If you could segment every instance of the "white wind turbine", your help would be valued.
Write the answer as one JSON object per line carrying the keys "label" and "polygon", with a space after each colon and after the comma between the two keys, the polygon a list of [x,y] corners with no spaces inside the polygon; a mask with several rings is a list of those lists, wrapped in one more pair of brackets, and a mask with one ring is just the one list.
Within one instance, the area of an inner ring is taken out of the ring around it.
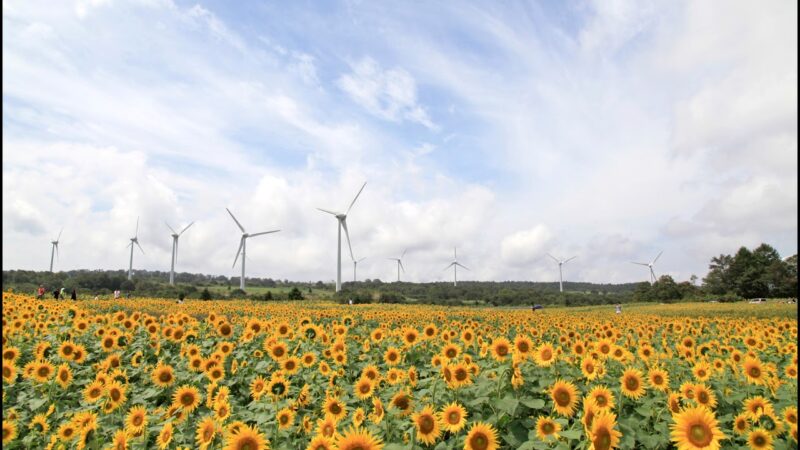
{"label": "white wind turbine", "polygon": [[457,252],[455,246],[454,249],[454,260],[443,270],[447,270],[448,268],[452,266],[454,270],[454,286],[457,286],[457,267],[461,267],[465,269],[465,270],[469,270],[467,267],[461,264],[457,261]]}
{"label": "white wind turbine", "polygon": [[245,290],[245,266],[246,244],[247,237],[248,238],[278,232],[281,230],[274,230],[256,233],[252,234],[248,234],[243,227],[228,208],[225,208],[235,222],[238,227],[243,232],[240,240],[240,244],[232,267],[234,268],[240,254],[241,254],[242,258],[241,268],[242,272],[240,280],[240,289]]}
{"label": "white wind turbine", "polygon": [[171,266],[169,284],[174,286],[175,263],[176,265],[178,250],[178,239],[188,228],[192,226],[194,222],[192,222],[188,225],[179,233],[177,232],[165,221],[166,226],[172,231],[171,235],[173,239]]}
{"label": "white wind turbine", "polygon": [[386,258],[397,262],[397,281],[400,282],[400,271],[402,267],[403,272],[405,272],[404,268],[402,264],[402,259],[405,254],[407,251],[407,249],[402,253],[400,258]]}
{"label": "white wind turbine", "polygon": [[631,263],[635,264],[645,266],[649,268],[650,276],[650,281],[652,285],[657,279],[653,269],[653,267],[656,262],[659,258],[663,252],[663,249],[655,258],[654,260],[649,263],[633,262]]}
{"label": "white wind turbine", "polygon": [[344,229],[351,257],[351,261],[355,259],[353,254],[346,222],[347,215],[353,206],[366,184],[366,181],[362,186],[348,208],[345,213],[336,212],[320,208],[316,208],[319,210],[334,215],[338,222],[338,235],[337,258],[337,266],[336,291],[337,292],[341,291],[341,231]]}
{"label": "white wind turbine", "polygon": [[354,269],[354,280],[352,281],[356,282],[357,281],[356,272],[357,264],[362,261],[366,259],[366,257],[364,257],[362,258],[357,260],[353,259]]}
{"label": "white wind turbine", "polygon": [[57,257],[58,255],[58,246],[61,234],[63,232],[63,228],[62,228],[56,240],[52,241],[51,242],[52,246],[51,251],[50,272],[53,272],[53,261],[54,253]]}
{"label": "white wind turbine", "polygon": [[560,292],[563,292],[563,284],[562,265],[565,264],[573,259],[577,257],[578,256],[574,256],[565,260],[560,260],[556,258],[548,253],[546,254],[553,259],[558,265],[559,269],[559,284]]}
{"label": "white wind turbine", "polygon": [[134,248],[134,244],[139,247],[142,253],[144,254],[144,252],[138,241],[138,229],[139,217],[137,216],[136,230],[134,237],[130,238],[130,244],[128,245],[131,249],[129,267],[128,280],[132,280],[132,267]]}

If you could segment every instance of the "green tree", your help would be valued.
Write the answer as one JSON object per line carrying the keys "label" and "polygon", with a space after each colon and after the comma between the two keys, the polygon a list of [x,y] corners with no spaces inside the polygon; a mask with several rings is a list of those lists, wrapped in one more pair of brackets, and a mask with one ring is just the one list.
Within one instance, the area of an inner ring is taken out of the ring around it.
{"label": "green tree", "polygon": [[201,291],[200,296],[201,299],[206,301],[211,300],[212,297],[210,291],[207,289],[209,288],[205,288]]}
{"label": "green tree", "polygon": [[289,292],[288,297],[289,300],[301,300],[304,298],[301,291],[296,287],[293,287],[291,291]]}

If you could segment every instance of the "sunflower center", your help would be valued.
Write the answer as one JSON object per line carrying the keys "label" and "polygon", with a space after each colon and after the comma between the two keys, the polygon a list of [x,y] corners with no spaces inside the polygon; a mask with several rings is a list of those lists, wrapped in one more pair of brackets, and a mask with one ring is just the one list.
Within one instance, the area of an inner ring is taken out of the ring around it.
{"label": "sunflower center", "polygon": [[110,398],[111,396],[112,400],[117,401],[119,400],[121,396],[121,392],[119,390],[115,389],[114,389],[110,391]]}
{"label": "sunflower center", "polygon": [[697,399],[699,403],[703,403],[704,404],[709,402],[709,398],[708,393],[702,391],[697,394]]}
{"label": "sunflower center", "polygon": [[543,424],[542,428],[543,434],[548,435],[552,434],[554,432],[554,428],[552,423],[547,422]]}
{"label": "sunflower center", "polygon": [[332,414],[337,415],[341,412],[341,407],[337,404],[339,403],[332,403],[329,409]]}
{"label": "sunflower center", "polygon": [[185,406],[189,406],[193,404],[194,400],[194,396],[190,393],[186,393],[188,394],[184,394],[181,398],[181,404]]}
{"label": "sunflower center", "polygon": [[757,367],[752,367],[751,369],[750,367],[749,373],[752,378],[759,378],[761,374],[761,370]]}
{"label": "sunflower center", "polygon": [[162,382],[168,382],[172,379],[172,375],[168,372],[164,371],[159,375],[159,380]]}
{"label": "sunflower center", "polygon": [[461,381],[463,381],[467,379],[467,374],[466,370],[462,369],[458,369],[457,371],[456,369],[455,376],[456,380]]}
{"label": "sunflower center", "polygon": [[488,439],[484,434],[480,433],[476,433],[470,440],[470,445],[472,449],[479,450],[484,450],[488,448],[489,443]]}
{"label": "sunflower center", "polygon": [[542,352],[541,357],[541,359],[546,361],[551,359],[552,357],[552,351],[548,349],[546,349]]}
{"label": "sunflower center", "polygon": [[663,384],[663,378],[661,375],[657,375],[653,377],[654,384],[659,385]]}
{"label": "sunflower center", "polygon": [[555,394],[556,402],[559,406],[566,406],[570,403],[571,399],[571,397],[569,393],[565,391],[560,391]]}
{"label": "sunflower center", "polygon": [[244,437],[238,441],[238,445],[235,448],[238,450],[256,450],[258,447],[257,443],[252,438],[248,437]]}
{"label": "sunflower center", "polygon": [[133,425],[137,427],[141,426],[143,419],[142,417],[137,415],[138,416],[134,416],[132,421]]}
{"label": "sunflower center", "polygon": [[691,426],[689,434],[689,440],[694,444],[700,447],[706,446],[711,440],[711,436],[709,430],[702,424],[696,424]]}
{"label": "sunflower center", "polygon": [[453,411],[448,414],[448,423],[452,425],[455,425],[459,423],[460,419],[460,413]]}
{"label": "sunflower center", "polygon": [[49,368],[45,366],[41,367],[40,367],[37,372],[40,377],[47,377],[49,374]]}
{"label": "sunflower center", "polygon": [[764,436],[760,435],[756,435],[753,440],[753,443],[758,447],[762,447],[766,445],[766,440]]}
{"label": "sunflower center", "polygon": [[602,428],[596,431],[593,441],[594,447],[597,450],[606,450],[610,449],[611,445],[611,438],[607,429]]}
{"label": "sunflower center", "polygon": [[637,379],[633,377],[627,377],[625,383],[628,390],[633,391],[637,390],[639,386],[639,383]]}
{"label": "sunflower center", "polygon": [[518,350],[523,353],[525,353],[529,351],[529,345],[526,343],[528,342],[520,342],[518,345]]}
{"label": "sunflower center", "polygon": [[428,434],[432,432],[434,428],[435,423],[432,417],[425,415],[420,418],[420,432],[423,434]]}
{"label": "sunflower center", "polygon": [[602,407],[606,406],[607,402],[606,396],[600,395],[595,398],[597,405]]}

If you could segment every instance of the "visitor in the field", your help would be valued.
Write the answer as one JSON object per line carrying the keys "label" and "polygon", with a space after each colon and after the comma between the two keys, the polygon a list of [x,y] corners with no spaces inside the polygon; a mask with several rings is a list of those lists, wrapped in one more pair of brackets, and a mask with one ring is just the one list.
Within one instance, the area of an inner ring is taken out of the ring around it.
{"label": "visitor in the field", "polygon": [[73,288],[71,292],[71,300],[77,300],[77,297],[76,288]]}
{"label": "visitor in the field", "polygon": [[42,285],[40,285],[37,291],[37,298],[38,300],[42,300],[44,298],[45,290],[44,286]]}

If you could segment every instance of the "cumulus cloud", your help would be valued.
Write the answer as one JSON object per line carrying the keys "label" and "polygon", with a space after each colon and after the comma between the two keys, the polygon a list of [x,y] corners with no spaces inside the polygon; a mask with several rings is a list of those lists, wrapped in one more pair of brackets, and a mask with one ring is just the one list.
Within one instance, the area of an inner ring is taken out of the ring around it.
{"label": "cumulus cloud", "polygon": [[539,224],[529,229],[518,231],[504,238],[501,244],[501,254],[503,259],[509,263],[514,264],[529,264],[541,258],[544,253],[553,239],[553,235],[546,225]]}

